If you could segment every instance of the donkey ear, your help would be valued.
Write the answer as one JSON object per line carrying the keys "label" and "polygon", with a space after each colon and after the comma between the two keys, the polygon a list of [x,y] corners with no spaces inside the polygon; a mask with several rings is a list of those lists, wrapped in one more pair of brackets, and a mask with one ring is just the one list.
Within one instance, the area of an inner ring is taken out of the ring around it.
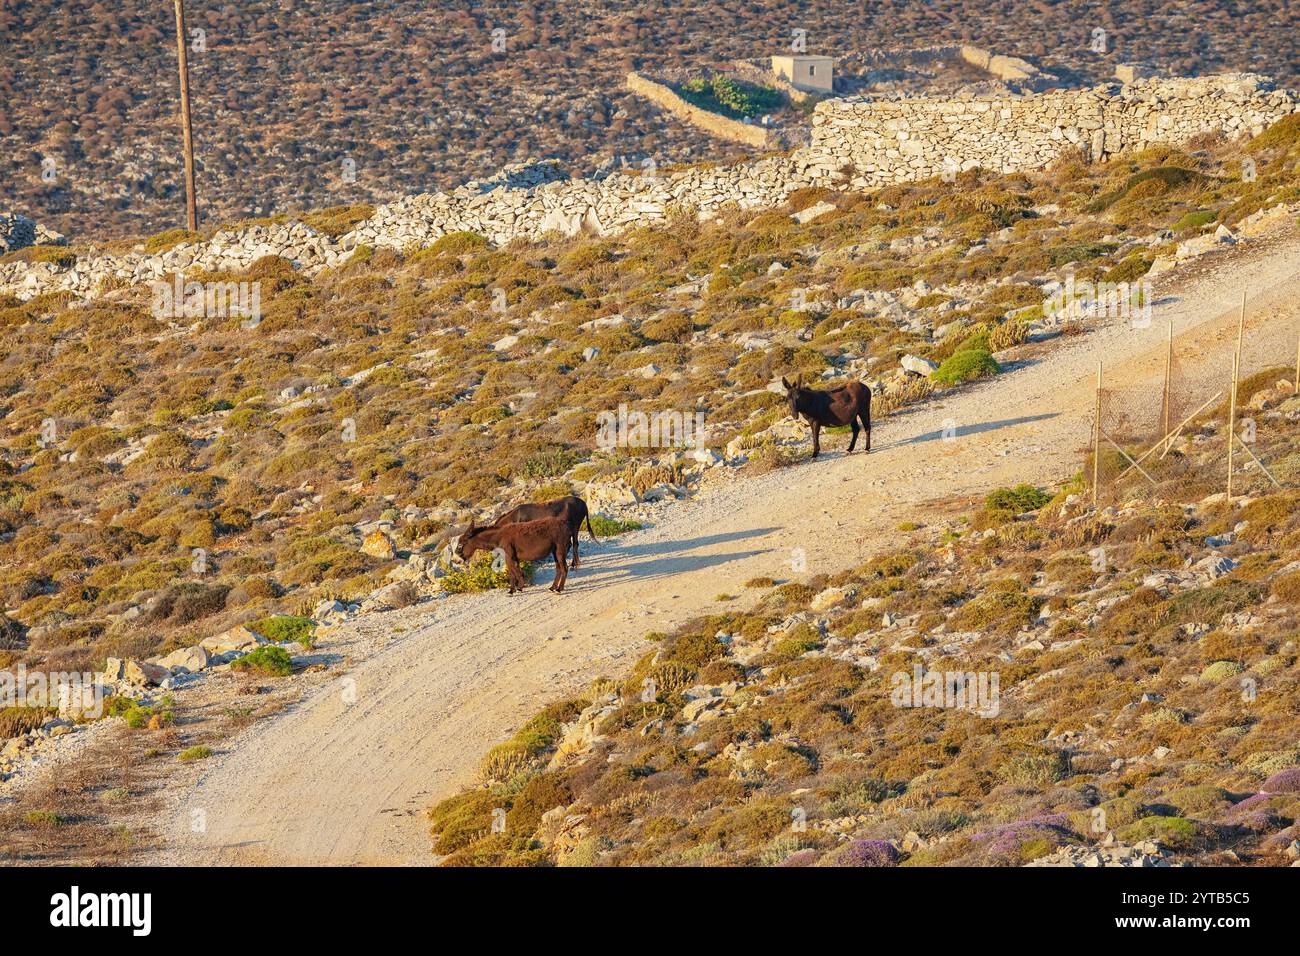
{"label": "donkey ear", "polygon": [[471,518],[466,532],[471,532],[475,530],[476,524],[475,520],[472,516]]}
{"label": "donkey ear", "polygon": [[783,376],[781,380],[783,387],[790,391],[794,386]]}
{"label": "donkey ear", "polygon": [[795,382],[793,387],[797,389],[802,386],[802,372],[796,376]]}

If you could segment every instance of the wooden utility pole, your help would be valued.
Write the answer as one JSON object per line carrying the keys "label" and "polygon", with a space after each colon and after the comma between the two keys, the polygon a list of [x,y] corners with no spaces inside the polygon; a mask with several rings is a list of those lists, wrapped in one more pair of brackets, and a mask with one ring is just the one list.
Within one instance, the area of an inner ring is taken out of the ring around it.
{"label": "wooden utility pole", "polygon": [[175,0],[176,27],[183,145],[184,155],[187,210],[187,228],[191,231],[197,231],[197,207],[194,172],[193,149],[188,70],[186,46],[186,36],[183,0]]}
{"label": "wooden utility pole", "polygon": [[[1244,340],[1244,333],[1246,317],[1246,310],[1247,294],[1244,289],[1242,294],[1236,352],[1236,363],[1237,373],[1239,376]],[[1238,380],[1234,378],[1234,383]]]}
{"label": "wooden utility pole", "polygon": [[1103,369],[1099,360],[1097,370],[1096,400],[1095,407],[1093,479],[1092,484],[1092,496],[1094,511],[1098,506],[1098,493],[1101,429],[1102,397]]}
{"label": "wooden utility pole", "polygon": [[1230,506],[1233,496],[1233,479],[1235,428],[1237,405],[1237,388],[1240,363],[1240,354],[1234,354],[1233,359],[1229,403],[1229,419],[1227,433],[1228,448],[1227,461],[1227,501]]}
{"label": "wooden utility pole", "polygon": [[1168,436],[1170,432],[1171,416],[1170,400],[1171,396],[1171,381],[1173,357],[1173,344],[1174,332],[1173,321],[1171,317],[1168,328],[1167,351],[1164,382],[1163,403],[1163,434]]}

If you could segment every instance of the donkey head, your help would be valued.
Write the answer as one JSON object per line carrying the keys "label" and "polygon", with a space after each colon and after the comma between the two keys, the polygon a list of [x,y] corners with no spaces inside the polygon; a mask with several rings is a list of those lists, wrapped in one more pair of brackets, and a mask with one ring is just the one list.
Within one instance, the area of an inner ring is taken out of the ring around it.
{"label": "donkey head", "polygon": [[475,537],[484,529],[477,528],[475,520],[471,518],[469,525],[456,539],[454,550],[455,555],[463,561],[467,560],[482,547],[481,543],[475,541]]}
{"label": "donkey head", "polygon": [[789,412],[792,417],[798,418],[801,413],[800,404],[800,398],[801,394],[804,390],[801,384],[802,380],[802,376],[798,375],[793,383],[782,377],[782,384],[785,389],[789,406]]}

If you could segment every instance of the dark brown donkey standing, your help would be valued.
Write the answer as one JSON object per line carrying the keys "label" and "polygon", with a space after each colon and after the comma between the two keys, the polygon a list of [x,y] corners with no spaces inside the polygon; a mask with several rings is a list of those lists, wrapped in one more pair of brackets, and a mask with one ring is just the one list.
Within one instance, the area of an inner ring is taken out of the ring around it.
{"label": "dark brown donkey standing", "polygon": [[519,565],[519,561],[534,561],[550,556],[555,559],[556,573],[550,590],[561,593],[567,576],[565,557],[570,541],[571,533],[568,523],[562,518],[546,518],[494,527],[477,528],[473,520],[462,534],[456,548],[456,554],[467,562],[477,551],[501,549],[504,554],[511,595],[527,586]]}
{"label": "dark brown donkey standing", "polygon": [[865,430],[865,452],[869,453],[871,444],[871,423],[870,418],[871,392],[867,386],[857,381],[828,391],[819,391],[802,387],[800,377],[792,384],[783,377],[782,383],[786,390],[791,413],[795,418],[802,417],[813,427],[813,459],[820,454],[819,435],[821,427],[851,425],[852,435],[848,450],[849,454],[853,451],[859,434],[859,418]]}
{"label": "dark brown donkey standing", "polygon": [[575,570],[579,568],[579,555],[578,550],[579,534],[584,520],[593,541],[598,540],[591,525],[588,507],[583,499],[574,494],[540,503],[522,504],[500,516],[492,523],[493,527],[545,518],[562,518],[567,522],[571,532],[571,540],[573,552],[571,566]]}

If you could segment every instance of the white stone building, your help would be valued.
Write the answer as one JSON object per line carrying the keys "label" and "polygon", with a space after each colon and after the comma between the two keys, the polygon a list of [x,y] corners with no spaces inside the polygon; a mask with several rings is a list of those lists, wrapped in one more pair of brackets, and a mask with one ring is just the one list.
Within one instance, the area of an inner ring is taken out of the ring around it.
{"label": "white stone building", "polygon": [[834,58],[827,56],[801,55],[789,55],[787,56],[772,56],[771,61],[773,73],[789,82],[796,89],[807,92],[822,93],[833,93],[833,74]]}

